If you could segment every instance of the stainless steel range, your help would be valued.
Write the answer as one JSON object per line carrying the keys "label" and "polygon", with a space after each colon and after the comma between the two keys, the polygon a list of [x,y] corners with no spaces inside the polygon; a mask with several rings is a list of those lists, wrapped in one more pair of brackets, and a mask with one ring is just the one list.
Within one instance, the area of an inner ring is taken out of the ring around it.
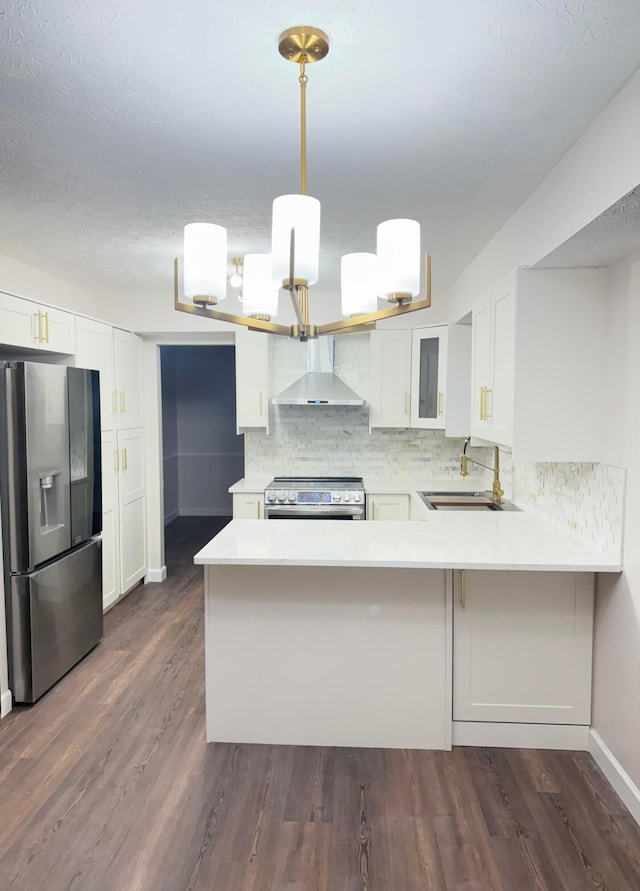
{"label": "stainless steel range", "polygon": [[362,520],[366,518],[366,500],[362,478],[354,477],[277,477],[265,488],[265,519],[323,519]]}

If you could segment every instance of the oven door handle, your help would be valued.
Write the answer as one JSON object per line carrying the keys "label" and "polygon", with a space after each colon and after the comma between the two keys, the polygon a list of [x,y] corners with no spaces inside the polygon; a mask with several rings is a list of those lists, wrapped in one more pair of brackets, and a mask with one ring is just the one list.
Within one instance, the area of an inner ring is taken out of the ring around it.
{"label": "oven door handle", "polygon": [[291,507],[271,505],[265,506],[265,517],[268,519],[278,518],[289,519],[327,519],[347,517],[358,517],[364,519],[365,511],[364,506],[331,505],[321,506],[317,506],[310,510],[303,507]]}

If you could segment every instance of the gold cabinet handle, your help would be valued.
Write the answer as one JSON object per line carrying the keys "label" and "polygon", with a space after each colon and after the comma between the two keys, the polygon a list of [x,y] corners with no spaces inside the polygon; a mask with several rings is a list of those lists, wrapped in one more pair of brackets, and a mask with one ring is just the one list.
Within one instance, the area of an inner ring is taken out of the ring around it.
{"label": "gold cabinet handle", "polygon": [[485,403],[486,387],[482,386],[480,389],[480,420],[486,420]]}
{"label": "gold cabinet handle", "polygon": [[258,500],[257,505],[257,513],[258,519],[262,519],[262,504],[261,500]]}
{"label": "gold cabinet handle", "polygon": [[117,391],[115,388],[112,392],[113,413],[117,415],[118,410]]}
{"label": "gold cabinet handle", "polygon": [[460,605],[462,609],[466,609],[466,589],[465,570],[460,570]]}
{"label": "gold cabinet handle", "polygon": [[126,410],[125,405],[125,391],[123,390],[121,391],[120,392],[120,413],[124,415]]}
{"label": "gold cabinet handle", "polygon": [[444,397],[442,392],[438,392],[437,397],[437,413],[438,417],[443,416],[443,407]]}
{"label": "gold cabinet handle", "polygon": [[488,408],[488,394],[492,394],[492,389],[485,386],[485,420],[491,419],[492,415]]}
{"label": "gold cabinet handle", "polygon": [[[34,313],[34,319],[37,320],[37,333],[38,334],[34,333],[34,340],[37,342],[42,342],[41,319],[41,313],[42,312],[38,311]],[[35,323],[34,328],[35,330]]]}
{"label": "gold cabinet handle", "polygon": [[114,470],[117,474],[118,473],[120,468],[119,463],[119,452],[116,448],[116,450],[114,450]]}
{"label": "gold cabinet handle", "polygon": [[263,415],[263,394],[261,391],[259,394],[259,414],[261,418]]}
{"label": "gold cabinet handle", "polygon": [[128,468],[127,463],[127,449],[126,447],[122,449],[122,451],[123,471],[127,471]]}
{"label": "gold cabinet handle", "polygon": [[408,415],[410,410],[410,394],[407,392],[405,392],[404,399],[404,413]]}
{"label": "gold cabinet handle", "polygon": [[46,343],[49,343],[49,320],[48,311],[44,313],[45,327],[45,336],[44,338]]}

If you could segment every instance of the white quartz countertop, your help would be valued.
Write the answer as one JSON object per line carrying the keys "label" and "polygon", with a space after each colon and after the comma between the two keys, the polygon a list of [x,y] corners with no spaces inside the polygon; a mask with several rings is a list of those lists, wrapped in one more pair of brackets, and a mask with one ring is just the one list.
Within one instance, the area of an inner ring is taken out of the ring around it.
{"label": "white quartz countertop", "polygon": [[392,522],[376,521],[350,522],[314,520],[233,520],[193,557],[195,564],[299,566],[331,566],[563,571],[588,571],[619,572],[622,568],[619,554],[604,554],[587,546],[534,515],[523,512],[433,512],[421,521]]}

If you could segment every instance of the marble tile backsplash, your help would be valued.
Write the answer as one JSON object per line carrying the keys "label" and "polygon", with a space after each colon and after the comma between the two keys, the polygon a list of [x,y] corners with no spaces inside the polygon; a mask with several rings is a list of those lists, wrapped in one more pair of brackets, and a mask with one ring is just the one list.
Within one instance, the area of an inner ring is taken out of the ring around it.
{"label": "marble tile backsplash", "polygon": [[622,553],[626,474],[624,469],[604,464],[582,463],[516,463],[512,472],[514,499],[523,509],[540,515],[553,525],[564,530],[602,551]]}
{"label": "marble tile backsplash", "polygon": [[[282,406],[276,411],[274,431],[270,436],[253,431],[245,433],[245,475],[249,477],[271,475],[356,475],[365,477],[369,481],[377,479],[419,480],[440,479],[459,480],[460,457],[464,440],[445,437],[442,432],[404,429],[376,429],[369,435],[368,408]],[[480,481],[484,471],[470,469],[470,473]]]}

